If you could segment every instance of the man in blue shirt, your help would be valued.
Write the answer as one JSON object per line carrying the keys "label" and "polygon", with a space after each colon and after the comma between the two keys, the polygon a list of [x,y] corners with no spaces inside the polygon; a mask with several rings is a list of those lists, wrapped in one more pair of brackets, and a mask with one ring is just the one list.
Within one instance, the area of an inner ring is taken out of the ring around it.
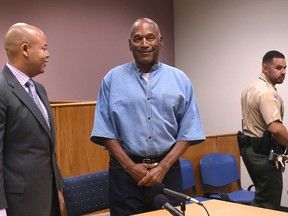
{"label": "man in blue shirt", "polygon": [[[110,212],[112,216],[124,216],[154,210],[152,187],[157,182],[163,182],[170,189],[182,192],[182,178],[179,159],[189,146],[205,140],[205,136],[196,102],[192,85],[188,77],[180,70],[162,63],[158,61],[159,52],[163,44],[163,40],[158,25],[149,18],[140,18],[132,25],[129,43],[129,47],[135,61],[113,68],[104,78],[99,92],[95,114],[94,125],[91,137],[92,142],[105,146],[110,151],[109,177],[110,191]],[[169,200],[174,206],[180,203],[174,199]]]}

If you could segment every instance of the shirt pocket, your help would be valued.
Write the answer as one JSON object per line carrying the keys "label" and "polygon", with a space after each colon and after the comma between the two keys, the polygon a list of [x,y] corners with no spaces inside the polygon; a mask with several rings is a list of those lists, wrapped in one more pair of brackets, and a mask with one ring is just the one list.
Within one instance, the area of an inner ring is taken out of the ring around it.
{"label": "shirt pocket", "polygon": [[179,95],[167,94],[163,94],[162,97],[162,115],[163,119],[164,119],[172,123],[176,122],[176,116],[179,109],[179,107],[181,103],[182,100],[183,102],[183,98]]}

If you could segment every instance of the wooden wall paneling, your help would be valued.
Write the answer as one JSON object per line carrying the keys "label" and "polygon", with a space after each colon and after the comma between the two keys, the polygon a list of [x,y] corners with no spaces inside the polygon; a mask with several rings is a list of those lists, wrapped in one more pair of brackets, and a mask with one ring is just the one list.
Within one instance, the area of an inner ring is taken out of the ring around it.
{"label": "wooden wall paneling", "polygon": [[59,105],[51,109],[54,111],[57,135],[57,151],[56,149],[58,163],[64,177],[84,174],[102,170],[108,168],[108,162],[109,158],[108,151],[104,150],[103,147],[95,144],[90,141],[90,136],[93,125],[94,118],[95,104],[81,104],[79,105],[71,104],[64,106]]}
{"label": "wooden wall paneling", "polygon": [[226,134],[224,135],[218,135],[217,138],[217,148],[219,153],[227,153],[231,154],[236,155],[236,158],[239,166],[239,161],[240,157],[237,157],[240,155],[239,150],[237,139],[237,138],[236,134]]}

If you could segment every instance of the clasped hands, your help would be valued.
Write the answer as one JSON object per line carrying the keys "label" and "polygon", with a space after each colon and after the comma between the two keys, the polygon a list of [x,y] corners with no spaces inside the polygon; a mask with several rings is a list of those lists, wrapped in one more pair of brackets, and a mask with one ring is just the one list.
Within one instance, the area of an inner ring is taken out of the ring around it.
{"label": "clasped hands", "polygon": [[162,167],[157,163],[150,164],[144,163],[134,163],[136,164],[132,167],[130,167],[129,173],[132,177],[138,184],[138,186],[142,186],[151,187],[157,182],[162,182],[163,179],[166,173]]}

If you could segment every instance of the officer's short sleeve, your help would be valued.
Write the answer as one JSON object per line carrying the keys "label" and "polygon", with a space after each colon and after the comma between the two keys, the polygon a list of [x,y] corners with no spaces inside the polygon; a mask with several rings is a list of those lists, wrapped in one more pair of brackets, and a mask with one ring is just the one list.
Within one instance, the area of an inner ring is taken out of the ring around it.
{"label": "officer's short sleeve", "polygon": [[269,93],[267,93],[260,95],[259,101],[259,105],[260,113],[261,113],[266,124],[268,125],[273,122],[278,120],[282,122],[281,113],[281,104],[279,96],[275,93],[267,92]]}

